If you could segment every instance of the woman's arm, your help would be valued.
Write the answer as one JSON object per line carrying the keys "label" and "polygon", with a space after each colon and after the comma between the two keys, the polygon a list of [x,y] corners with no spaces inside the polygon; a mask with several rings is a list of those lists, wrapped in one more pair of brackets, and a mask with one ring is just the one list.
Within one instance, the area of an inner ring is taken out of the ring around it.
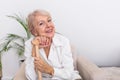
{"label": "woman's arm", "polygon": [[33,39],[34,38],[31,39],[26,42],[25,43],[25,50],[24,54],[26,58],[25,63],[26,67],[25,65],[25,76],[26,76],[28,80],[32,80],[30,79],[35,80],[37,79],[37,75],[34,69],[34,58],[32,56],[32,46],[31,42]]}

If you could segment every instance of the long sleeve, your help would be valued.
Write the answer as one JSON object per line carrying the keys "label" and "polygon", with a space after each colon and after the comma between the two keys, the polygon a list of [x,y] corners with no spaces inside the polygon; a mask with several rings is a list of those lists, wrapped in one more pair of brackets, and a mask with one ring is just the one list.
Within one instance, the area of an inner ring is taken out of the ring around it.
{"label": "long sleeve", "polygon": [[31,40],[28,40],[25,44],[25,50],[24,54],[26,58],[25,63],[26,64],[25,69],[25,73],[28,80],[37,80],[37,76],[35,71],[34,68],[34,62],[33,64],[34,60],[33,57],[31,55],[32,48],[31,44]]}

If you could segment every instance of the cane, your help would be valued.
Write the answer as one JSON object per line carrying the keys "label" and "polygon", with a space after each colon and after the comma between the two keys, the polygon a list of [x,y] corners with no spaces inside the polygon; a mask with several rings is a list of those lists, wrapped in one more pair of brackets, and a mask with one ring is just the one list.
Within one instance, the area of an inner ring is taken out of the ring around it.
{"label": "cane", "polygon": [[[35,49],[36,57],[40,57],[39,52],[39,47],[37,46],[35,46]],[[38,80],[42,80],[42,73],[41,72],[37,70],[38,78]]]}

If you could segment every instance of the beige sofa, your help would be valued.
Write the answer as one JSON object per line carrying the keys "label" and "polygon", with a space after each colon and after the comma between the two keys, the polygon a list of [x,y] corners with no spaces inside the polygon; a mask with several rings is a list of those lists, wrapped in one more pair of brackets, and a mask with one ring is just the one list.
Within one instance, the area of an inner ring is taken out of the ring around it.
{"label": "beige sofa", "polygon": [[100,68],[96,65],[84,57],[83,56],[79,56],[78,58],[77,56],[77,64],[78,72],[79,70],[81,77],[82,75],[83,80],[120,80],[120,67],[104,67]]}
{"label": "beige sofa", "polygon": [[[78,70],[80,75],[81,75],[82,79],[83,80],[120,80],[120,68],[110,67],[112,68],[100,68],[92,62],[85,57],[80,55],[76,54],[78,52],[74,52],[76,51],[73,47],[72,49],[73,53],[74,65],[75,69],[77,69]],[[27,80],[25,76],[24,69],[25,69],[25,65],[23,62],[20,68],[17,72],[14,78],[14,80]]]}
{"label": "beige sofa", "polygon": [[92,62],[82,55],[75,54],[77,53],[74,46],[72,46],[73,55],[75,70],[76,68],[79,72],[82,78],[82,80],[120,80],[120,67],[101,67],[101,68],[96,65],[96,64]]}

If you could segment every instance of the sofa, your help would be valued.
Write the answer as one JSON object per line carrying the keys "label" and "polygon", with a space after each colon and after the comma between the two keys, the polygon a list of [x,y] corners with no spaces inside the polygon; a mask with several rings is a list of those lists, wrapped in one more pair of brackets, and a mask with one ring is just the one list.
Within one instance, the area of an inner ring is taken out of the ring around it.
{"label": "sofa", "polygon": [[120,67],[99,67],[95,64],[89,60],[85,57],[81,56],[78,56],[77,59],[77,68],[79,72],[83,79],[84,80],[120,80]]}
{"label": "sofa", "polygon": [[[75,69],[79,71],[79,73],[82,78],[81,80],[120,80],[120,68],[118,67],[99,67],[95,64],[82,55],[76,54],[78,52],[74,52],[76,51],[73,47],[72,49],[74,64]],[[25,77],[24,68],[25,70],[25,64],[24,61],[21,65],[20,69],[18,70],[14,78],[14,80],[27,80]]]}

